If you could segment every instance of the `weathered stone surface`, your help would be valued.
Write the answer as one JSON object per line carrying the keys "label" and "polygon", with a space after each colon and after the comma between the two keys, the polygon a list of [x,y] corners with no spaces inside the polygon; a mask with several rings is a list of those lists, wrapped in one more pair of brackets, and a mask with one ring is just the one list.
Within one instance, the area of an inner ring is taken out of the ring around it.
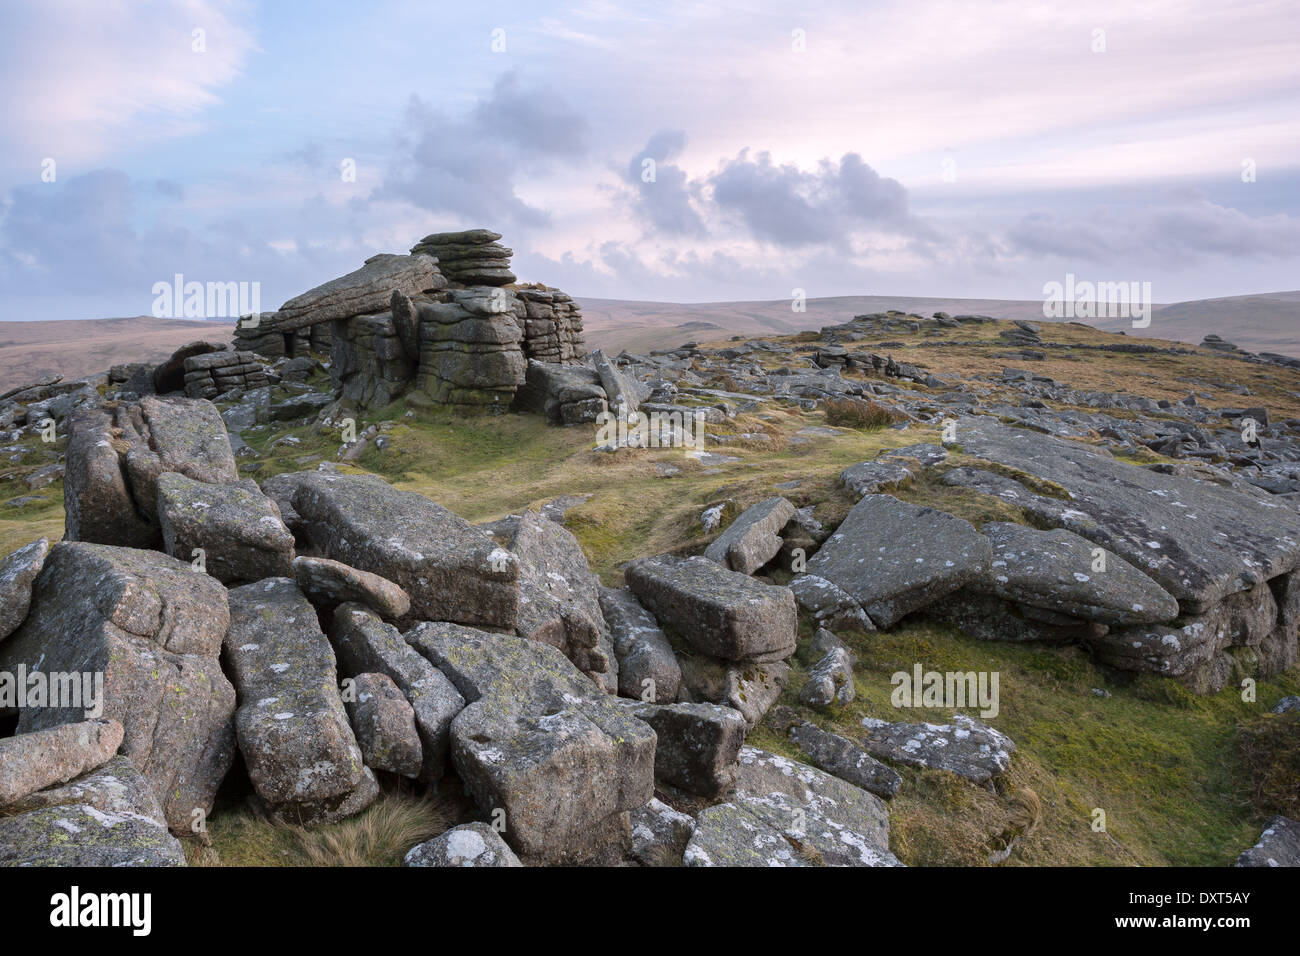
{"label": "weathered stone surface", "polygon": [[808,680],[800,692],[800,702],[814,709],[823,710],[834,704],[848,704],[854,699],[855,693],[853,667],[855,658],[847,648],[839,647],[830,650],[815,663],[810,672]]}
{"label": "weathered stone surface", "polygon": [[113,433],[113,415],[102,407],[84,407],[74,414],[69,424],[64,485],[65,535],[68,540],[81,540],[148,548],[154,542],[155,534],[146,518],[137,512],[118,449],[126,446]]}
{"label": "weathered stone surface", "polygon": [[834,776],[884,799],[892,799],[901,785],[901,777],[896,771],[882,763],[844,737],[822,730],[810,722],[799,721],[788,729],[789,738],[808,758],[813,765]]}
{"label": "weathered stone surface", "polygon": [[299,587],[313,603],[333,608],[346,602],[362,603],[391,621],[406,617],[411,607],[410,597],[399,585],[379,575],[357,569],[330,559],[299,555],[293,562],[293,574]]}
{"label": "weathered stone surface", "polygon": [[967,522],[946,513],[900,501],[888,495],[868,495],[861,499],[808,563],[808,572],[830,581],[858,602],[877,627],[889,627],[911,612],[946,595],[983,574],[988,569],[992,551],[990,543]]}
{"label": "weathered stone surface", "polygon": [[701,653],[730,660],[743,660],[762,656],[785,657],[794,651],[797,616],[793,594],[787,588],[764,584],[745,575],[728,570],[704,557],[682,558],[666,555],[634,561],[625,570],[625,577],[632,591],[661,624],[668,624]]}
{"label": "weathered stone surface", "polygon": [[377,673],[362,673],[355,678],[355,700],[344,702],[366,766],[413,778],[419,776],[422,766],[422,744],[418,733],[413,709],[393,680],[386,675]]}
{"label": "weathered stone surface", "polygon": [[26,617],[30,606],[32,586],[42,567],[49,549],[48,539],[41,538],[18,549],[0,561],[0,643],[18,628]]}
{"label": "weathered stone surface", "polygon": [[[965,452],[1058,484],[1070,495],[1067,511],[1058,511],[1054,522],[1126,559],[1175,597],[1185,613],[1200,614],[1235,592],[1295,569],[1300,563],[1300,514],[1264,492],[1257,494],[1130,465],[1104,456],[1085,444],[999,424],[987,417],[959,419],[958,436]],[[1017,484],[1020,489],[1018,504],[1029,506],[1042,497]]]}
{"label": "weathered stone surface", "polygon": [[683,687],[690,700],[714,702],[735,709],[741,713],[750,729],[757,725],[767,711],[778,699],[788,680],[790,672],[790,666],[782,659],[732,662],[700,654],[679,657]]}
{"label": "weathered stone surface", "polygon": [[[16,672],[19,666],[48,673],[103,673],[103,716],[123,724],[122,751],[150,780],[172,830],[186,833],[196,807],[209,813],[216,790],[233,761],[235,693],[216,660],[229,620],[225,589],[214,579],[160,553],[67,541],[53,545],[34,587],[31,611],[23,625],[0,649],[0,671]],[[26,707],[20,711],[18,733],[26,733],[86,719],[85,707]]]}
{"label": "weathered stone surface", "polygon": [[753,505],[736,518],[706,549],[704,556],[738,573],[752,574],[775,557],[782,547],[781,531],[794,516],[796,508],[783,497],[774,497]]}
{"label": "weathered stone surface", "polygon": [[225,641],[226,660],[240,697],[235,723],[240,749],[257,795],[279,816],[311,824],[338,818],[345,811],[357,812],[348,798],[366,786],[362,755],[347,719],[339,691],[334,652],[319,627],[315,611],[290,578],[273,578],[229,591],[231,622]]}
{"label": "weathered stone surface", "polygon": [[992,594],[1003,599],[1089,621],[1116,626],[1167,622],[1178,616],[1178,604],[1172,596],[1141,571],[1118,556],[1102,550],[1105,570],[1096,570],[1095,544],[1065,529],[1042,531],[1015,524],[995,522],[984,525],[982,530],[994,547],[988,575],[967,585],[977,592]]}
{"label": "weathered stone surface", "polygon": [[595,422],[602,413],[608,410],[605,392],[595,368],[581,364],[557,364],[530,359],[527,365],[524,384],[516,395],[515,404],[518,409],[543,414],[550,423],[567,425]]}
{"label": "weathered stone surface", "polygon": [[484,814],[500,808],[506,812],[505,839],[520,853],[548,860],[581,859],[622,831],[627,811],[647,803],[653,793],[655,734],[647,724],[627,714],[554,648],[539,642],[505,635],[489,634],[452,624],[422,623],[406,634],[407,641],[448,676],[470,703],[452,722],[452,757],[460,776]]}
{"label": "weathered stone surface", "polygon": [[263,318],[259,331],[287,332],[301,327],[357,315],[378,313],[385,310],[394,290],[413,295],[427,289],[445,287],[435,260],[426,255],[404,255],[381,254],[369,258],[361,268],[325,283],[285,302],[278,312]]}
{"label": "weathered stone surface", "polygon": [[683,859],[690,866],[899,866],[897,858],[889,851],[888,813],[882,800],[818,769],[750,747],[741,748],[740,767],[734,800],[701,812]]}
{"label": "weathered stone surface", "polygon": [[196,549],[202,549],[206,572],[228,585],[288,574],[292,570],[294,538],[281,519],[274,502],[264,496],[252,481],[235,484],[214,484],[196,481],[174,471],[157,476],[158,495],[157,510],[165,552],[183,561],[193,561]]}
{"label": "weathered stone surface", "polygon": [[11,808],[18,814],[0,818],[0,866],[185,866],[184,852],[179,841],[168,832],[166,821],[148,779],[125,757],[118,755],[98,769],[63,786],[34,793]]}
{"label": "weathered stone surface", "polygon": [[1260,839],[1255,846],[1243,852],[1235,863],[1236,867],[1300,867],[1300,822],[1278,815],[1271,819],[1262,833]]}
{"label": "weathered stone surface", "polygon": [[802,573],[792,578],[789,587],[800,607],[812,615],[816,624],[829,628],[847,628],[874,631],[875,626],[857,601],[841,588],[824,578],[814,574]]}
{"label": "weathered stone surface", "polygon": [[601,684],[604,674],[617,665],[617,660],[610,661],[602,648],[602,638],[608,638],[608,629],[600,606],[600,582],[588,566],[585,556],[576,538],[559,524],[544,518],[539,512],[528,510],[521,516],[513,516],[482,527],[495,541],[518,557],[520,572],[519,616],[514,629],[519,636],[544,642],[559,649],[579,669]]}
{"label": "weathered stone surface", "polygon": [[695,828],[695,820],[689,815],[676,810],[654,797],[643,807],[631,811],[631,853],[636,860],[646,866],[681,866],[685,848]]}
{"label": "weathered stone surface", "polygon": [[981,785],[1007,770],[1016,747],[1011,739],[979,721],[962,714],[955,714],[952,723],[940,725],[925,723],[889,723],[873,718],[863,718],[862,723],[865,729],[864,748],[878,759],[928,769],[947,770]]}
{"label": "weathered stone surface", "polygon": [[152,370],[152,379],[154,390],[160,395],[185,389],[185,360],[193,356],[222,351],[227,347],[223,344],[204,341],[195,341],[179,348],[166,360]]}
{"label": "weathered stone surface", "polygon": [[465,705],[465,700],[449,679],[409,645],[395,627],[382,621],[376,613],[358,604],[343,604],[334,613],[331,635],[342,669],[352,676],[372,671],[386,675],[402,690],[412,707],[422,747],[421,781],[435,783],[444,775],[449,754],[451,723]]}
{"label": "weathered stone surface", "polygon": [[294,528],[321,555],[386,578],[404,588],[411,600],[411,614],[422,619],[450,621],[513,630],[519,615],[519,559],[459,517],[422,495],[396,490],[378,477],[299,472],[272,477],[263,484],[263,490],[275,500]]}
{"label": "weathered stone surface", "polygon": [[522,863],[493,827],[479,822],[474,822],[452,828],[444,833],[411,849],[404,857],[404,864],[409,867],[521,867]]}
{"label": "weathered stone surface", "polygon": [[640,397],[633,383],[627,380],[623,372],[605,356],[601,349],[594,349],[591,353],[591,357],[609,406],[617,414],[628,415],[638,409],[640,404]]}
{"label": "weathered stone surface", "polygon": [[13,737],[0,739],[0,807],[5,807],[36,791],[71,780],[107,762],[116,752],[122,741],[123,727],[117,721],[100,719],[62,725]]}
{"label": "weathered stone surface", "polygon": [[860,498],[866,495],[894,490],[912,478],[912,473],[902,462],[882,458],[857,464],[843,471],[840,477],[841,484]]}
{"label": "weathered stone surface", "polygon": [[714,797],[731,787],[734,780],[737,757],[748,730],[742,714],[732,708],[706,703],[680,703],[660,705],[619,698],[618,702],[630,714],[650,725],[656,733],[655,776],[657,780],[705,797]]}
{"label": "weathered stone surface", "polygon": [[652,702],[671,702],[678,699],[682,679],[680,666],[669,641],[653,617],[627,588],[615,589],[601,587],[600,606],[611,635],[612,644],[618,663],[618,694],[629,698],[648,699]]}

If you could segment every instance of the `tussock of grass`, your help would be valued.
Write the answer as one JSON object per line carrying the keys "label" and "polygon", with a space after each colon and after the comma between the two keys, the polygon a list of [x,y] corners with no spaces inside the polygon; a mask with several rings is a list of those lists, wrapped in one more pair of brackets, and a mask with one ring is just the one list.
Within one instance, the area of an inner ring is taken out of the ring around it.
{"label": "tussock of grass", "polygon": [[1300,818],[1300,739],[1300,713],[1289,712],[1281,714],[1258,714],[1243,720],[1238,732],[1238,748],[1245,766],[1251,802],[1262,814],[1280,814],[1293,819]]}
{"label": "tussock of grass", "polygon": [[904,420],[904,416],[892,409],[873,401],[844,397],[844,398],[826,398],[826,420],[829,425],[865,430],[880,429]]}

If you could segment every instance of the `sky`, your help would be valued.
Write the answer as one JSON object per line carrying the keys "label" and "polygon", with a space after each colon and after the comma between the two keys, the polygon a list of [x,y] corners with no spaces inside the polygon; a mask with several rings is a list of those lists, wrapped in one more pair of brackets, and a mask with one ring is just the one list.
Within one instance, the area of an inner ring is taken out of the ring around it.
{"label": "sky", "polygon": [[1156,303],[1299,288],[1300,275],[1300,4],[1278,0],[1150,0],[1146,2],[923,0],[782,3],[576,2],[247,2],[243,0],[4,0],[0,27],[0,320],[148,315],[159,281],[257,282],[264,309],[355,268],[376,252],[405,252],[426,233],[483,226],[504,234],[518,276],[582,296],[685,302],[877,295],[1034,299],[1071,273],[1080,280],[1149,282]]}

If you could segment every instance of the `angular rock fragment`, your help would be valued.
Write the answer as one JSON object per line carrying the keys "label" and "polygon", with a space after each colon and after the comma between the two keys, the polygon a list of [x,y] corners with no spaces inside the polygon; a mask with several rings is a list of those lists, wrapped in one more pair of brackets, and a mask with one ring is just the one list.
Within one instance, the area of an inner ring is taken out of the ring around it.
{"label": "angular rock fragment", "polygon": [[808,758],[813,765],[830,774],[884,799],[892,799],[901,785],[901,777],[896,771],[882,763],[844,737],[822,730],[812,723],[801,721],[789,728],[788,737]]}
{"label": "angular rock fragment", "polygon": [[549,861],[583,859],[623,837],[627,811],[645,804],[653,794],[655,735],[647,724],[627,714],[552,646],[518,637],[486,633],[453,624],[425,622],[408,631],[405,640],[449,676],[469,703],[452,723],[452,759],[481,812],[505,811],[505,840],[521,854]]}
{"label": "angular rock fragment", "polygon": [[21,625],[29,610],[33,584],[43,565],[50,545],[46,538],[41,538],[18,549],[0,561],[0,642],[4,641]]}
{"label": "angular rock fragment", "polygon": [[233,484],[214,484],[196,481],[175,471],[157,476],[158,495],[157,510],[165,552],[183,561],[191,561],[200,550],[205,570],[224,584],[231,585],[292,573],[294,538],[281,519],[277,507],[250,481]]}
{"label": "angular rock fragment", "polygon": [[293,575],[299,587],[314,604],[333,608],[348,601],[364,604],[385,618],[395,620],[406,617],[411,607],[409,595],[397,584],[379,575],[357,569],[330,559],[307,556],[299,556],[293,560]]}
{"label": "angular rock fragment", "polygon": [[455,827],[438,836],[411,849],[404,857],[404,864],[409,867],[521,867],[522,863],[497,832],[485,823],[475,822]]}
{"label": "angular rock fragment", "polygon": [[753,505],[736,518],[705,550],[705,557],[741,574],[752,574],[775,557],[782,547],[781,531],[795,515],[794,506],[784,498],[774,497]]}
{"label": "angular rock fragment", "polygon": [[1300,822],[1279,815],[1273,817],[1266,826],[1257,844],[1241,854],[1234,865],[1238,867],[1300,867]]}
{"label": "angular rock fragment", "polygon": [[853,667],[855,658],[847,648],[839,647],[830,650],[820,658],[810,671],[809,678],[800,692],[800,702],[814,709],[823,710],[834,704],[846,704],[851,702],[855,695]]}
{"label": "angular rock fragment", "polygon": [[857,601],[841,588],[819,575],[804,573],[792,577],[789,586],[799,606],[813,616],[815,622],[820,626],[839,629],[846,628],[874,631],[875,626]]}
{"label": "angular rock fragment", "polygon": [[678,699],[682,679],[680,666],[669,641],[653,617],[627,588],[615,589],[601,587],[599,600],[603,615],[610,630],[612,643],[618,662],[618,692],[621,696],[653,702],[671,702]]}
{"label": "angular rock fragment", "polygon": [[362,673],[355,678],[355,701],[344,700],[366,766],[412,778],[420,774],[422,766],[422,745],[417,729],[413,710],[400,689],[388,676],[376,673]]}
{"label": "angular rock fragment", "polygon": [[724,705],[740,712],[749,729],[753,729],[779,697],[789,679],[790,667],[783,659],[731,661],[700,654],[682,656],[679,660],[682,676],[682,685],[690,700],[707,701]]}
{"label": "angular rock fragment", "polygon": [[797,615],[793,596],[789,589],[761,583],[745,575],[730,571],[703,557],[682,558],[664,555],[632,562],[625,570],[626,581],[639,600],[661,623],[673,626],[696,650],[711,656],[732,660],[788,656],[794,650]]}
{"label": "angular rock fragment", "polygon": [[631,851],[634,858],[645,866],[678,866],[682,864],[683,853],[695,827],[695,819],[654,798],[644,806],[631,812]]}
{"label": "angular rock fragment", "polygon": [[730,788],[734,780],[737,757],[747,732],[746,722],[739,712],[731,708],[705,703],[680,703],[660,705],[620,699],[617,702],[629,713],[648,724],[656,732],[655,775],[657,780],[705,797],[713,797]]}
{"label": "angular rock fragment", "polygon": [[858,497],[894,490],[912,478],[912,472],[901,462],[883,459],[876,459],[852,466],[841,473],[840,483]]}

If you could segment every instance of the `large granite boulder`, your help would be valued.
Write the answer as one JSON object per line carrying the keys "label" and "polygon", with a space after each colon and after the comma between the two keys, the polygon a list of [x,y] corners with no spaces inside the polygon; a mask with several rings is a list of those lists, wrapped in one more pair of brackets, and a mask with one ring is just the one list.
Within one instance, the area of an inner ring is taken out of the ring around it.
{"label": "large granite boulder", "polygon": [[319,555],[386,578],[403,588],[410,597],[412,614],[420,619],[450,621],[513,630],[519,617],[519,558],[457,516],[421,495],[396,489],[378,477],[329,474],[311,471],[276,475],[263,483],[263,491],[275,500],[289,525]]}
{"label": "large granite boulder", "polygon": [[446,286],[436,260],[426,255],[410,255],[378,254],[367,259],[360,269],[324,283],[287,301],[270,317],[265,316],[256,331],[263,334],[269,331],[288,332],[302,327],[354,316],[377,313],[385,310],[395,289],[409,295]]}
{"label": "large granite boulder", "polygon": [[453,624],[422,622],[405,635],[407,642],[444,672],[470,704],[452,722],[452,760],[483,815],[504,812],[504,838],[519,853],[542,860],[559,861],[588,858],[626,837],[627,811],[646,804],[653,794],[656,735],[647,724],[626,713],[556,649],[540,642],[506,635],[490,634]]}
{"label": "large granite boulder", "polygon": [[881,760],[927,769],[949,771],[981,785],[1008,770],[1016,744],[1007,736],[969,716],[957,713],[949,724],[887,722],[873,718],[863,718],[862,724],[865,730],[863,745],[868,752]]}
{"label": "large granite boulder", "polygon": [[345,705],[366,766],[412,778],[419,776],[422,768],[422,745],[412,707],[394,681],[386,675],[372,672],[359,674],[355,679],[353,699],[345,699]]}
{"label": "large granite boulder", "polygon": [[10,806],[29,794],[53,785],[64,783],[104,764],[115,754],[122,741],[123,727],[117,721],[100,719],[65,724],[34,732],[0,739],[0,807]]}
{"label": "large granite boulder", "polygon": [[795,515],[795,507],[783,497],[774,497],[758,503],[745,510],[705,549],[705,556],[734,571],[745,574],[752,574],[775,557],[782,547],[781,531]]}
{"label": "large granite boulder", "polygon": [[856,601],[877,627],[888,627],[907,615],[985,574],[993,554],[990,542],[966,521],[937,510],[903,502],[888,495],[871,494],[862,498],[807,564],[808,573],[827,580]]}
{"label": "large granite boulder", "polygon": [[600,606],[611,635],[611,640],[618,664],[618,693],[625,697],[662,703],[677,701],[682,681],[681,669],[670,642],[653,617],[627,588],[614,589],[601,587]]}
{"label": "large granite boulder", "polygon": [[293,570],[294,538],[283,522],[275,503],[264,495],[251,480],[232,484],[215,484],[197,481],[175,471],[159,475],[157,511],[165,552],[180,560],[191,561],[198,550],[202,550],[204,570],[225,584],[230,585],[290,574]]}
{"label": "large granite boulder", "polygon": [[[218,581],[162,553],[67,541],[53,545],[34,587],[31,610],[24,624],[0,649],[0,671],[37,670],[50,674],[103,674],[102,716],[119,722],[125,730],[121,750],[149,779],[172,831],[187,832],[196,810],[208,814],[218,787],[233,761],[235,692],[217,661],[230,618],[225,589]],[[22,707],[17,732],[28,733],[86,719],[87,701],[81,706]]]}
{"label": "large granite boulder", "polygon": [[795,650],[797,613],[793,596],[788,588],[768,585],[700,556],[685,558],[668,555],[632,561],[625,570],[626,581],[643,606],[662,624],[669,625],[698,651],[709,656],[737,661],[761,658],[777,659],[788,656]]}
{"label": "large granite boulder", "polygon": [[274,818],[302,824],[329,822],[361,811],[377,796],[377,787],[350,727],[340,694],[334,652],[319,626],[315,610],[289,578],[272,578],[229,591],[230,626],[225,638],[226,661],[239,694],[235,723],[239,748],[256,792]]}
{"label": "large granite boulder", "polygon": [[653,704],[619,698],[617,702],[629,713],[651,726],[656,734],[655,776],[659,781],[705,797],[714,797],[730,788],[733,782],[739,750],[744,743],[748,728],[742,715],[732,708],[706,703]]}
{"label": "large granite boulder", "polygon": [[404,857],[404,865],[411,867],[477,867],[496,868],[521,867],[522,863],[497,832],[486,824],[475,822],[452,828],[444,833],[411,849]]}
{"label": "large granite boulder", "polygon": [[363,604],[390,620],[404,619],[410,612],[411,604],[409,595],[399,585],[379,575],[357,569],[330,559],[299,555],[293,561],[293,573],[299,587],[315,605],[332,609],[343,603],[356,602]]}
{"label": "large granite boulder", "polygon": [[515,395],[515,408],[542,414],[551,424],[570,425],[596,422],[608,409],[606,394],[595,369],[585,364],[557,364],[530,359],[527,365],[524,384]]}

